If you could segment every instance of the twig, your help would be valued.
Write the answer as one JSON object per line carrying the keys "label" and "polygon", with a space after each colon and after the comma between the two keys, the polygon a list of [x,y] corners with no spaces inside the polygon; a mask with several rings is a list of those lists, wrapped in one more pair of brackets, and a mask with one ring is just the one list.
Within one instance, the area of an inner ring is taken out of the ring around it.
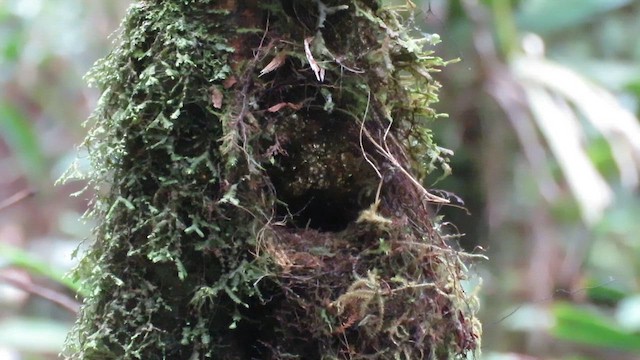
{"label": "twig", "polygon": [[5,209],[35,194],[35,191],[31,189],[24,189],[6,199],[1,202],[0,203],[0,211]]}
{"label": "twig", "polygon": [[381,180],[383,177],[379,170],[368,156],[364,148],[363,139],[363,133],[379,153],[383,156],[411,182],[425,197],[429,202],[436,203],[441,203],[448,204],[449,200],[433,194],[428,191],[408,172],[392,154],[388,146],[386,139],[390,131],[392,125],[392,121],[385,130],[382,141],[384,141],[382,145],[376,141],[368,130],[366,129],[365,124],[371,100],[371,90],[368,91],[367,103],[364,114],[360,123],[360,127],[359,140],[362,153],[365,159],[373,168]]}
{"label": "twig", "polygon": [[434,203],[444,203],[448,204],[449,200],[435,195],[430,193],[406,170],[390,152],[389,150],[384,148],[377,142],[366,128],[362,129],[368,139],[372,144],[379,152],[382,155],[393,165],[395,169],[399,170],[419,191],[423,193],[427,200]]}
{"label": "twig", "polygon": [[79,312],[80,305],[77,301],[62,293],[46,287],[17,279],[6,274],[0,273],[0,281],[11,285],[30,294],[36,295],[52,302],[69,311],[75,315]]}
{"label": "twig", "polygon": [[359,143],[362,154],[365,159],[371,166],[381,180],[384,179],[378,168],[369,157],[367,153],[364,148],[363,139],[363,135],[365,128],[365,123],[367,116],[370,104],[371,96],[371,92],[369,89],[368,93],[367,102],[363,117],[361,123],[360,131],[359,136]]}

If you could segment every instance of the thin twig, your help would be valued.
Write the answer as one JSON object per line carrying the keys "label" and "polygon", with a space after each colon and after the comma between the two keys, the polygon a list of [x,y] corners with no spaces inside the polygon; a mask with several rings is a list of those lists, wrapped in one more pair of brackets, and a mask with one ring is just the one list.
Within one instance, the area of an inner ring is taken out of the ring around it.
{"label": "thin twig", "polygon": [[370,104],[371,96],[371,92],[369,89],[368,93],[367,102],[361,124],[359,136],[359,142],[361,151],[364,158],[369,163],[380,179],[384,179],[377,167],[369,157],[367,153],[364,148],[363,139],[363,134],[365,130],[365,123],[367,116]]}
{"label": "thin twig", "polygon": [[399,170],[419,191],[423,193],[427,200],[434,203],[449,203],[449,200],[435,195],[429,192],[407,171],[389,151],[389,150],[384,148],[377,142],[366,128],[361,129],[372,144],[379,152],[382,155],[393,165],[395,169]]}
{"label": "thin twig", "polygon": [[50,301],[69,311],[74,314],[78,314],[80,307],[80,303],[68,296],[62,293],[47,287],[17,279],[6,274],[0,273],[0,281],[11,285],[26,292],[40,297]]}
{"label": "thin twig", "polygon": [[25,199],[34,195],[35,191],[31,189],[24,189],[6,199],[1,202],[0,203],[0,211],[5,209]]}
{"label": "thin twig", "polygon": [[425,196],[428,201],[435,203],[443,203],[448,204],[449,200],[446,199],[433,194],[428,191],[408,172],[392,154],[386,141],[386,137],[388,136],[392,123],[392,121],[386,129],[382,139],[383,143],[382,145],[376,141],[368,130],[366,129],[365,124],[371,100],[371,90],[368,91],[367,103],[363,117],[361,121],[359,137],[361,151],[366,161],[372,166],[374,170],[381,179],[383,179],[383,177],[379,170],[368,156],[368,155],[364,149],[363,138],[363,133],[366,137],[377,150],[383,156],[397,169]]}

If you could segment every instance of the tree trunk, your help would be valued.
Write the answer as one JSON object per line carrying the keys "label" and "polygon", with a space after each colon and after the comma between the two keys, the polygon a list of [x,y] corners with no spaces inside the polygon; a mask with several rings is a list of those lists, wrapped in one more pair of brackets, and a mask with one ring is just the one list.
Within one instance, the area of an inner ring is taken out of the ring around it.
{"label": "tree trunk", "polygon": [[434,169],[448,170],[446,154],[432,142],[429,121],[439,115],[429,106],[437,100],[438,85],[429,74],[445,63],[425,49],[435,37],[413,39],[404,24],[410,22],[409,5],[390,10],[374,0],[218,0],[158,0],[138,2],[129,9],[117,47],[91,71],[89,77],[103,92],[86,144],[94,168],[89,177],[98,194],[92,215],[98,220],[96,239],[75,273],[91,291],[64,353],[71,359],[440,359],[466,354],[477,349],[481,330],[475,315],[475,297],[464,292],[460,283],[465,277],[464,255],[454,249],[431,213],[430,204],[449,201],[422,188],[422,180]]}

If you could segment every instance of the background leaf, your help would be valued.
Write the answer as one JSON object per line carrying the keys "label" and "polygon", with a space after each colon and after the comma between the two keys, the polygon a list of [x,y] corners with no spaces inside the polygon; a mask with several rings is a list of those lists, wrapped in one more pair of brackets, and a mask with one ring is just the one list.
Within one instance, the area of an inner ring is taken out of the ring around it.
{"label": "background leaf", "polygon": [[517,22],[521,30],[536,32],[542,35],[546,35],[580,25],[596,18],[607,12],[624,6],[630,4],[633,0],[609,0],[605,1],[599,0],[540,0],[536,1],[523,1],[520,11],[516,16]]}
{"label": "background leaf", "polygon": [[640,352],[640,335],[627,332],[624,331],[604,317],[572,305],[564,303],[560,303],[554,307],[553,312],[556,318],[556,324],[552,330],[552,334],[561,339],[592,345],[636,352]]}
{"label": "background leaf", "polygon": [[20,165],[33,182],[37,183],[41,182],[44,171],[44,157],[42,152],[36,135],[27,119],[17,108],[5,101],[0,101],[0,135],[10,146]]}

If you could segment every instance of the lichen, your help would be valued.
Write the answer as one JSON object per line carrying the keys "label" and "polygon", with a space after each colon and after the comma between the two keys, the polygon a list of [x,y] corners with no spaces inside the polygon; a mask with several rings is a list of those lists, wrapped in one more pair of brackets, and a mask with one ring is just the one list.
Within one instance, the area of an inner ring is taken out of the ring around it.
{"label": "lichen", "polygon": [[74,273],[89,291],[80,318],[68,339],[65,354],[70,359],[435,359],[466,355],[478,349],[481,330],[475,315],[476,297],[465,292],[460,283],[466,276],[466,254],[457,251],[437,224],[429,205],[448,201],[421,186],[428,175],[448,169],[447,152],[435,144],[428,124],[441,115],[432,109],[440,85],[429,75],[447,63],[433,54],[428,38],[413,38],[400,8],[384,8],[376,0],[316,0],[253,2],[188,0],[138,2],[129,9],[116,48],[93,68],[87,78],[104,92],[89,122],[92,127],[85,143],[93,166],[88,178],[97,195],[91,215],[99,221],[93,244]]}

